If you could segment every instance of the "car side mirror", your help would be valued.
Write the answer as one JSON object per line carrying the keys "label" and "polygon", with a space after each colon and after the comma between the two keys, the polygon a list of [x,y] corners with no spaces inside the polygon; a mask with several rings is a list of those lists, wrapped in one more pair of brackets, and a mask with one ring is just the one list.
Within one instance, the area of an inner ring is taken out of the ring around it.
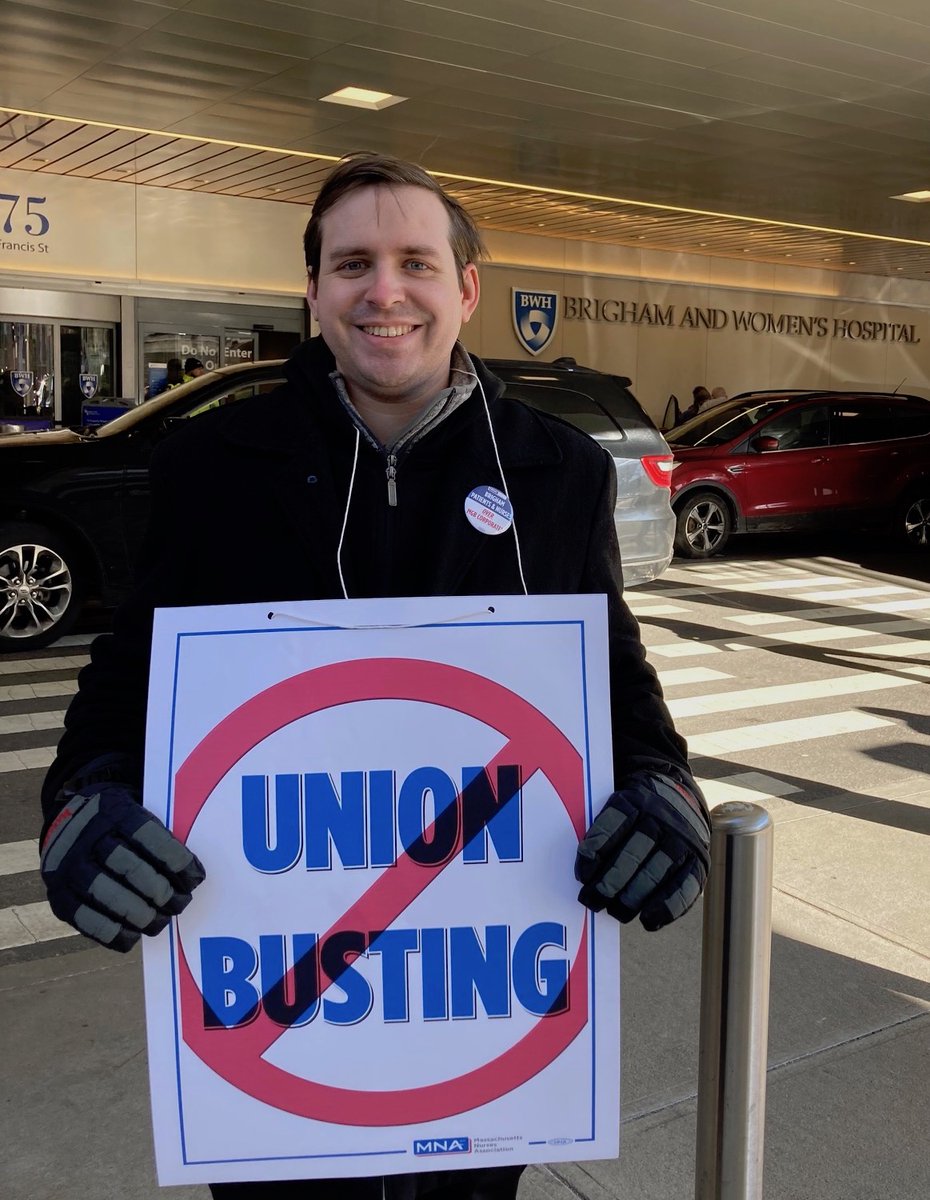
{"label": "car side mirror", "polygon": [[770,435],[760,435],[752,439],[750,445],[753,450],[761,453],[775,451],[779,449],[779,439]]}

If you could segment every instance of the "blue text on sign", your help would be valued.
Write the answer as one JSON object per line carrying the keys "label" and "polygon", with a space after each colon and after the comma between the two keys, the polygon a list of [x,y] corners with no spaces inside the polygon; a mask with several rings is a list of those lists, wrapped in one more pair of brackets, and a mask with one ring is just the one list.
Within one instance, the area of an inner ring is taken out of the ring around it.
{"label": "blue text on sign", "polygon": [[[534,1016],[553,1015],[568,1008],[569,961],[566,953],[566,927],[545,920],[531,925],[516,938],[507,924],[487,925],[482,935],[471,925],[415,929],[393,928],[367,933],[350,930],[336,931],[321,943],[317,933],[260,935],[257,948],[244,939],[231,936],[201,938],[200,945],[201,986],[205,1028],[233,1028],[253,1021],[261,1009],[272,1022],[286,1028],[310,1024],[320,1013],[326,1024],[345,1026],[360,1023],[373,1012],[377,983],[347,961],[370,960],[372,977],[380,973],[381,1014],[385,1023],[411,1021],[411,988],[419,983],[423,1020],[475,1020],[479,1003],[488,1017],[506,1018],[512,1015],[514,1001]],[[334,982],[321,999],[321,972]]]}
{"label": "blue text on sign", "polygon": [[241,782],[242,835],[244,856],[253,868],[263,873],[280,873],[293,869],[303,856],[307,871],[332,870],[335,856],[343,868],[388,867],[396,862],[399,847],[412,861],[429,868],[448,862],[459,844],[460,825],[463,861],[468,864],[487,863],[489,839],[500,862],[522,862],[523,853],[521,775],[518,765],[498,766],[495,789],[484,767],[462,767],[460,789],[447,773],[434,765],[415,768],[400,783],[394,770],[342,771],[338,785],[327,772],[243,776]]}

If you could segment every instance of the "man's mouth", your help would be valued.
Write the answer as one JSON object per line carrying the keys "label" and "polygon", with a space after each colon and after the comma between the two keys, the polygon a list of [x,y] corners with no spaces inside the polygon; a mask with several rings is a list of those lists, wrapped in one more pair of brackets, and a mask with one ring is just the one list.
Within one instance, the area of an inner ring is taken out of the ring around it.
{"label": "man's mouth", "polygon": [[371,336],[382,338],[396,338],[412,332],[417,326],[410,324],[405,324],[401,325],[361,325],[357,326],[361,331]]}

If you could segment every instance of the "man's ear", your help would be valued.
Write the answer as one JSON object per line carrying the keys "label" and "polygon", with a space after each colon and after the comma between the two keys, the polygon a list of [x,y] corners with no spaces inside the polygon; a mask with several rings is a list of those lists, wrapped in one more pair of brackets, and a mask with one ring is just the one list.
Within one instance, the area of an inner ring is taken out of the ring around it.
{"label": "man's ear", "polygon": [[317,298],[317,286],[312,271],[308,271],[308,283],[306,291],[306,298],[311,314],[316,321],[317,318],[316,308]]}
{"label": "man's ear", "polygon": [[477,268],[474,263],[467,263],[463,269],[462,274],[462,324],[467,323],[477,306],[480,293],[480,286]]}

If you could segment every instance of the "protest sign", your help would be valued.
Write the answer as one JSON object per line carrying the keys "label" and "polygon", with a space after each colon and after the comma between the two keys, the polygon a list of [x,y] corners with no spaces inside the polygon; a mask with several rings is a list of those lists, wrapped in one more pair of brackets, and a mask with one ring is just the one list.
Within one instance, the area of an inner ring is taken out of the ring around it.
{"label": "protest sign", "polygon": [[165,1184],[364,1175],[613,1156],[619,1147],[619,948],[615,922],[580,907],[572,871],[577,841],[610,792],[612,778],[605,597],[543,596],[324,601],[161,610],[156,614],[147,730],[145,802],[202,859],[208,875],[187,910],[157,939],[146,939],[144,959],[152,1099],[159,1181]]}

